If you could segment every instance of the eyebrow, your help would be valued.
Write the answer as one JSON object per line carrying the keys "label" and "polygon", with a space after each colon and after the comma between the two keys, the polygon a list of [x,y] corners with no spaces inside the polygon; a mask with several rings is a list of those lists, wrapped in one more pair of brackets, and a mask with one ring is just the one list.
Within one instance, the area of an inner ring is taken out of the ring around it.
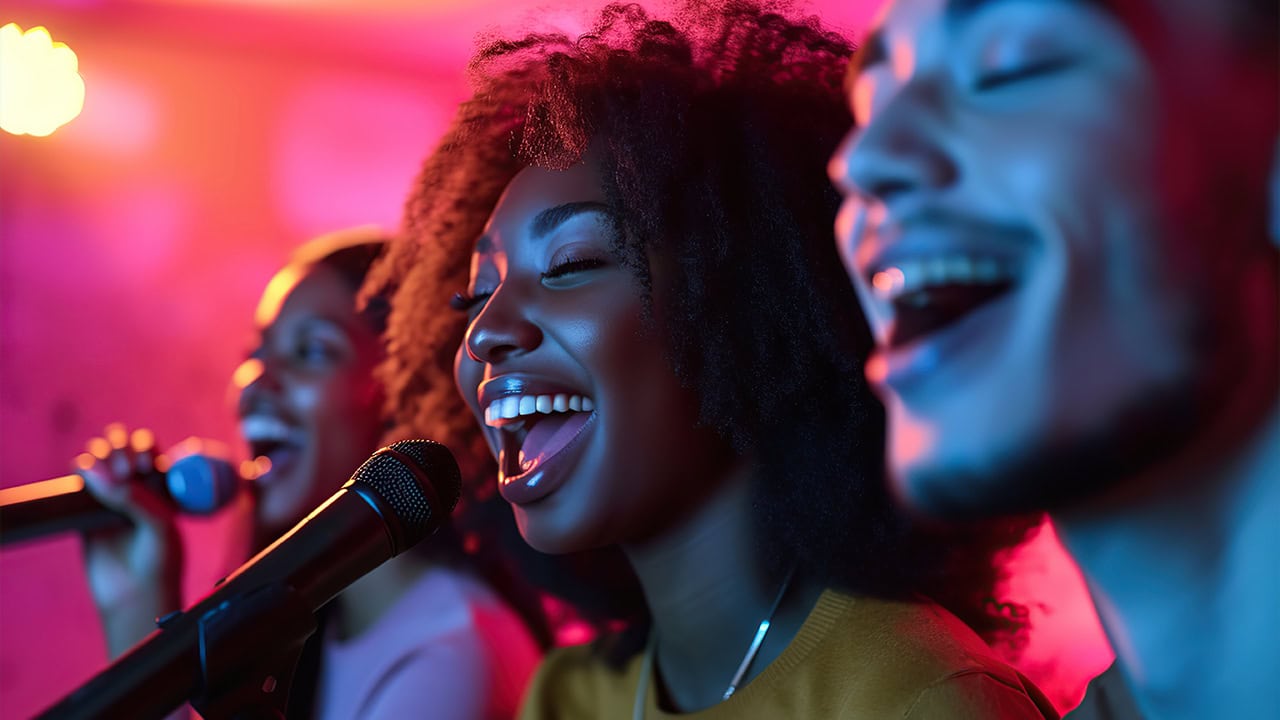
{"label": "eyebrow", "polygon": [[531,223],[531,234],[537,240],[545,237],[572,218],[578,215],[591,212],[603,213],[611,216],[615,214],[611,207],[603,203],[595,201],[580,201],[567,203],[546,209],[537,214]]}
{"label": "eyebrow", "polygon": [[[531,231],[534,239],[542,239],[572,218],[583,213],[594,212],[603,213],[614,218],[616,214],[612,207],[598,201],[578,201],[563,204],[546,209],[538,213],[531,222]],[[488,235],[482,235],[477,239],[473,252],[482,255],[493,251],[493,239]]]}

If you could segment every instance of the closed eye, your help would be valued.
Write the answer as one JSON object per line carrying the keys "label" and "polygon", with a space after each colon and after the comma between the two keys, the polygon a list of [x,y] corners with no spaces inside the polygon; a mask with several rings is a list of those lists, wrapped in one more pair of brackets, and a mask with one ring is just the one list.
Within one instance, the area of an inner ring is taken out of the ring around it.
{"label": "closed eye", "polygon": [[601,268],[608,264],[606,260],[599,258],[569,258],[555,264],[541,275],[543,280],[551,280],[575,273]]}
{"label": "closed eye", "polygon": [[1072,66],[1076,61],[1071,57],[1058,57],[1018,65],[1010,69],[987,72],[978,77],[974,84],[974,89],[978,91],[987,91],[1001,88],[1021,81],[1052,74]]}
{"label": "closed eye", "polygon": [[492,292],[475,293],[465,292],[456,292],[450,300],[449,305],[454,310],[463,313],[470,313],[484,304],[492,294]]}

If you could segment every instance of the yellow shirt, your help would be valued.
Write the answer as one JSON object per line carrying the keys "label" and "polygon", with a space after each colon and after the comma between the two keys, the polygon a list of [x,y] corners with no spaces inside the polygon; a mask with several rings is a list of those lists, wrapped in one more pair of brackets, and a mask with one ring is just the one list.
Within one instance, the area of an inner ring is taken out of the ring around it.
{"label": "yellow shirt", "polygon": [[[897,718],[940,720],[1057,720],[1058,714],[1029,681],[995,657],[987,645],[967,626],[938,606],[854,597],[830,590],[824,592],[790,645],[763,672],[725,701],[700,711],[684,714],[665,712],[657,706],[655,684],[649,683],[645,719],[680,718],[687,720],[764,720],[846,718],[850,720]],[[557,649],[543,661],[525,697],[520,720],[631,720],[644,654],[636,655],[622,670],[614,671],[593,655],[586,645]]]}

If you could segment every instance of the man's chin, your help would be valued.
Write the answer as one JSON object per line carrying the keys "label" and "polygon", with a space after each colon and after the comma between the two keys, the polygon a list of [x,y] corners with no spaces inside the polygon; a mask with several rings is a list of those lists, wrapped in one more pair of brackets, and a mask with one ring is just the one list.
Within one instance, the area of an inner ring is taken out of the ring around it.
{"label": "man's chin", "polygon": [[[950,522],[965,522],[1053,511],[1063,495],[1084,489],[1072,473],[1056,473],[1045,467],[1033,438],[1006,438],[1006,444],[1014,444],[1024,452],[1002,449],[996,438],[982,438],[970,433],[942,433],[922,424],[906,428],[894,428],[897,442],[891,441],[888,460],[888,470],[892,491],[899,504],[921,518]],[[963,448],[954,442],[962,434],[966,438]]]}

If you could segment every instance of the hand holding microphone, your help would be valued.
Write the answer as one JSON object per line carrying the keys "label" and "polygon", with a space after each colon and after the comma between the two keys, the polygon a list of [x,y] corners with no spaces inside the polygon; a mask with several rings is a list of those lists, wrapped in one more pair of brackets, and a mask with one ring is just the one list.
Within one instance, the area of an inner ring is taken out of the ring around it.
{"label": "hand holding microphone", "polygon": [[154,629],[155,618],[182,606],[183,551],[177,528],[177,512],[211,512],[226,504],[239,490],[240,483],[228,461],[197,455],[183,456],[166,469],[156,449],[154,434],[144,428],[127,432],[123,425],[113,424],[99,437],[87,443],[88,451],[76,458],[76,473],[84,482],[83,492],[43,493],[44,501],[8,507],[6,514],[20,520],[4,531],[15,535],[24,524],[29,537],[63,528],[84,528],[84,563],[91,595],[101,617],[110,657],[116,657]]}
{"label": "hand holding microphone", "polygon": [[314,613],[360,577],[426,538],[445,522],[460,496],[461,482],[456,462],[445,447],[426,440],[404,440],[378,451],[354,472],[347,484],[290,531],[218,584],[208,596],[181,612],[163,618],[158,629],[97,676],[40,716],[43,720],[73,720],[105,717],[160,718],[189,698],[206,717],[235,717],[248,708],[283,708],[288,694],[289,657],[315,629]]}

